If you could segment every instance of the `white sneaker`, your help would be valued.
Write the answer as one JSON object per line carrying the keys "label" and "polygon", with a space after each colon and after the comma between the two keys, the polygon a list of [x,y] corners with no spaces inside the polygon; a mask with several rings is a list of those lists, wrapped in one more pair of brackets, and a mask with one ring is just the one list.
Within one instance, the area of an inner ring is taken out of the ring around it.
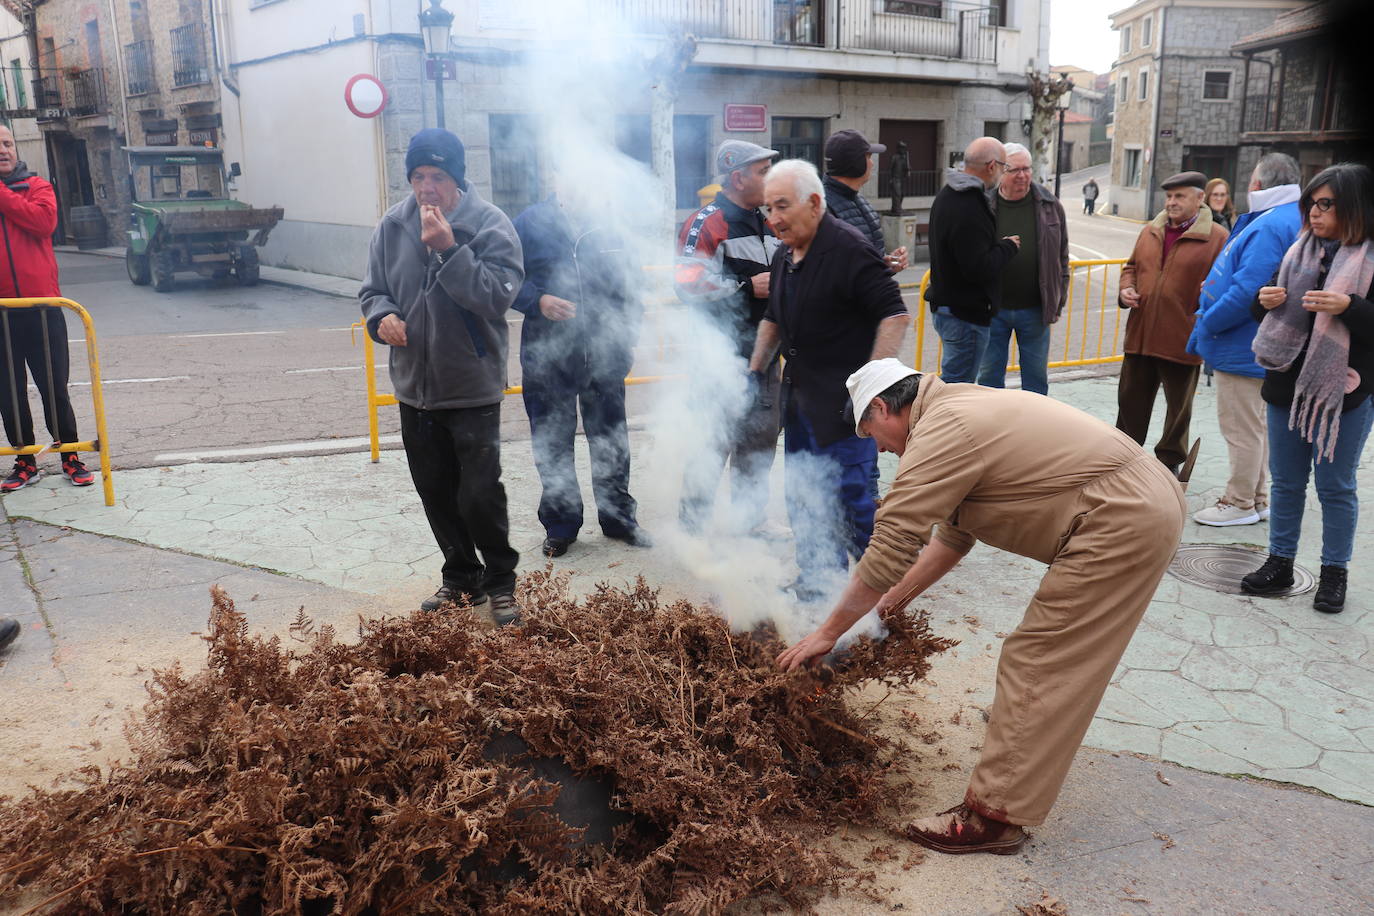
{"label": "white sneaker", "polygon": [[1212,507],[1201,510],[1193,515],[1193,520],[1200,524],[1219,527],[1254,524],[1260,521],[1262,517],[1255,508],[1243,509],[1232,505],[1221,499]]}
{"label": "white sneaker", "polygon": [[1270,510],[1267,504],[1257,505],[1256,510],[1259,520],[1263,521],[1268,519],[1270,516]]}

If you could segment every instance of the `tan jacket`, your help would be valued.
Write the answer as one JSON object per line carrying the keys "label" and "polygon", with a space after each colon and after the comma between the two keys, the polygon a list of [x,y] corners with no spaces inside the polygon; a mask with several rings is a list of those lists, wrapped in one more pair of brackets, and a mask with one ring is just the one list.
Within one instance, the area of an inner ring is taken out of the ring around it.
{"label": "tan jacket", "polygon": [[[1075,408],[1035,393],[950,383],[924,375],[911,412],[909,437],[891,490],[877,513],[872,537],[856,571],[868,587],[886,591],[905,574],[938,525],[935,537],[962,554],[977,541],[1050,564],[1068,543],[1084,514],[1110,507],[1113,488],[1090,486],[1137,460],[1155,461],[1127,435]],[[1158,501],[1178,502],[1179,490],[1160,465]],[[1140,495],[1123,500],[1124,511],[1139,512]],[[1158,532],[1141,530],[1141,537],[1154,537]]]}
{"label": "tan jacket", "polygon": [[1164,229],[1168,217],[1162,212],[1140,232],[1131,256],[1122,270],[1120,288],[1134,287],[1141,297],[1141,305],[1131,310],[1127,323],[1124,349],[1126,353],[1150,356],[1187,365],[1200,365],[1202,359],[1187,352],[1186,345],[1194,324],[1201,288],[1213,262],[1224,246],[1228,232],[1213,220],[1210,210],[1202,205],[1196,222],[1171,247],[1167,261],[1163,260]]}

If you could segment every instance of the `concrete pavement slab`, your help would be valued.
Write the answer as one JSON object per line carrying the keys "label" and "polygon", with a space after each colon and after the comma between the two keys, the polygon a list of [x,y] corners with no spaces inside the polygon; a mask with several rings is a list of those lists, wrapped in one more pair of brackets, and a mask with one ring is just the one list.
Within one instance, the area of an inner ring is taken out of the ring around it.
{"label": "concrete pavement slab", "polygon": [[[1341,615],[1320,615],[1310,608],[1311,595],[1272,600],[1222,594],[1166,575],[1104,701],[1089,739],[1105,748],[1147,751],[1195,767],[1259,775],[1280,772],[1287,778],[1374,804],[1374,756],[1356,732],[1374,727],[1374,666],[1370,663],[1374,608],[1360,604],[1374,594],[1374,568],[1356,563],[1351,568],[1351,604]],[[356,454],[229,464],[193,464],[120,472],[118,506],[105,509],[93,495],[51,478],[4,498],[10,514],[287,573],[305,580],[415,603],[437,585],[438,556],[401,455],[391,452],[375,465]],[[697,543],[674,534],[677,490],[674,469],[654,451],[652,433],[635,431],[632,485],[646,529],[659,536],[659,546],[646,552],[604,539],[591,523],[557,568],[575,573],[586,588],[599,579],[628,580],[641,572],[673,594],[702,597],[715,587],[695,560],[730,553],[733,548]],[[989,696],[1000,635],[1013,630],[1045,567],[979,545],[950,577],[922,597],[939,631],[965,641],[956,653],[980,661],[986,672],[978,695]],[[540,489],[526,438],[507,442],[503,454],[514,546],[522,552],[524,570],[544,566],[537,550],[544,535],[534,515]],[[1214,408],[1214,388],[1199,388],[1193,424],[1205,444],[1188,500],[1193,511],[1219,497],[1228,469]],[[1111,423],[1116,412],[1114,377],[1052,383],[1051,393]],[[1188,522],[1184,542],[1265,545],[1268,525],[1208,528]],[[791,545],[781,541],[748,546],[761,576],[786,582],[793,568]],[[1297,561],[1315,568],[1320,544],[1320,511],[1313,493]],[[1366,512],[1357,531],[1357,555],[1374,543],[1374,513]],[[770,512],[781,521],[781,460],[775,462]],[[578,472],[588,480],[586,452],[578,446]],[[1365,472],[1361,493],[1374,496],[1374,480]],[[895,462],[884,455],[881,472],[890,480]]]}

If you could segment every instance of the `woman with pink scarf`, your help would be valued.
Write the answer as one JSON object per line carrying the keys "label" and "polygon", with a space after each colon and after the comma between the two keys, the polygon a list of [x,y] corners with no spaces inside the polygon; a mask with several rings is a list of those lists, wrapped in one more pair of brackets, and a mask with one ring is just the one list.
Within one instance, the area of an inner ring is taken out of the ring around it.
{"label": "woman with pink scarf", "polygon": [[1261,392],[1267,406],[1271,500],[1269,557],[1258,570],[1242,578],[1242,591],[1256,595],[1278,595],[1291,587],[1309,477],[1314,477],[1322,512],[1321,573],[1313,607],[1320,612],[1339,613],[1345,604],[1348,563],[1352,555],[1358,512],[1356,472],[1374,415],[1374,242],[1374,174],[1363,165],[1344,163],[1327,168],[1309,182],[1300,200],[1304,228],[1283,259],[1274,285],[1261,288],[1251,312],[1262,323],[1252,345],[1259,364],[1267,370]]}

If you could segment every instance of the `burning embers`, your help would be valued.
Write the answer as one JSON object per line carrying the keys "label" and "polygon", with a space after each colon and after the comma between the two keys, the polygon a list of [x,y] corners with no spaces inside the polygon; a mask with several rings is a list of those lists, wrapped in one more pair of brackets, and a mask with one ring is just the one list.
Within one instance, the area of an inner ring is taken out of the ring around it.
{"label": "burning embers", "polygon": [[[58,906],[110,912],[134,904],[152,913],[211,912],[585,912],[718,911],[734,900],[771,891],[796,902],[800,892],[843,876],[814,836],[839,821],[873,822],[892,790],[882,776],[912,759],[911,753],[877,736],[844,705],[844,689],[872,679],[903,685],[925,676],[929,656],[951,645],[931,635],[924,619],[895,615],[886,641],[853,644],[843,665],[814,674],[782,675],[771,662],[782,646],[770,635],[739,638],[715,615],[682,602],[665,607],[643,582],[627,592],[602,585],[589,599],[574,601],[560,581],[535,574],[520,592],[525,625],[488,631],[463,613],[369,621],[354,646],[299,621],[300,651],[246,633],[246,622],[222,593],[215,594],[207,670],[187,678],[177,668],[157,675],[144,720],[132,729],[133,763],[91,779],[81,792],[39,793],[0,808],[0,895],[31,887]],[[590,817],[558,807],[560,796],[575,784],[592,784]]]}

